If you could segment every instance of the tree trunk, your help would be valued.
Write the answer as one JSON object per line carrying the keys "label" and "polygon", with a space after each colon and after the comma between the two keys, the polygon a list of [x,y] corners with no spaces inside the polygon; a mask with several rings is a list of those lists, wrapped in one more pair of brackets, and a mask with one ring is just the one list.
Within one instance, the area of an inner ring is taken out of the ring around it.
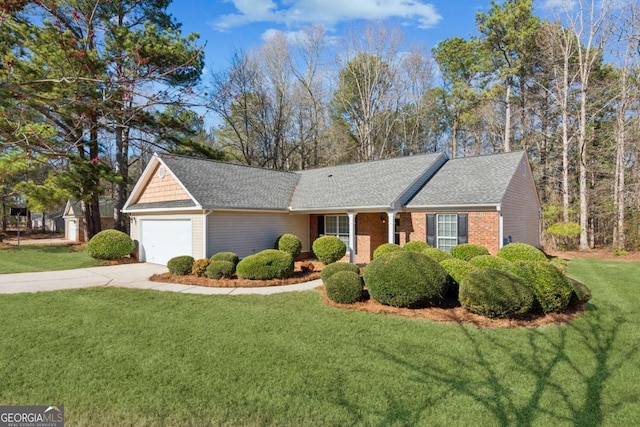
{"label": "tree trunk", "polygon": [[621,107],[616,119],[617,128],[616,137],[616,162],[614,182],[614,205],[616,213],[616,221],[614,226],[613,241],[613,245],[615,249],[624,250],[625,246],[625,225],[624,221],[625,205],[625,199],[624,195],[625,187],[625,168],[624,164],[625,144],[626,133],[625,129],[626,99],[626,76],[623,71],[622,82],[622,92]]}
{"label": "tree trunk", "polygon": [[114,218],[114,229],[128,233],[128,222],[122,211],[128,197],[128,151],[129,139],[128,137],[129,129],[122,126],[118,125],[115,130],[116,150],[115,173],[120,176],[121,180],[116,183],[113,218]]}
{"label": "tree trunk", "polygon": [[504,152],[511,152],[511,84],[512,80],[510,77],[506,79],[505,110],[505,118],[504,141]]}
{"label": "tree trunk", "polygon": [[579,188],[580,210],[579,219],[580,217],[580,251],[588,251],[590,248],[588,237],[588,201],[587,188],[588,184],[587,179],[587,147],[586,128],[587,120],[586,116],[587,104],[587,98],[586,83],[583,83],[581,92],[580,109],[580,127],[578,136],[579,160]]}

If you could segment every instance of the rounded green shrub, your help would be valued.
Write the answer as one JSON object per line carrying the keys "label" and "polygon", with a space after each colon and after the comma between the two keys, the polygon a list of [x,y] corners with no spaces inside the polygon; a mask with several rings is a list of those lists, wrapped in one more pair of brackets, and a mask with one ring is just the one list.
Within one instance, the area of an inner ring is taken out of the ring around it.
{"label": "rounded green shrub", "polygon": [[283,251],[272,249],[267,249],[245,258],[240,261],[236,267],[236,272],[238,277],[255,280],[268,280],[278,278],[287,278],[294,272],[294,261],[292,255]]}
{"label": "rounded green shrub", "polygon": [[415,252],[422,252],[426,249],[431,247],[430,245],[425,242],[418,240],[414,240],[416,241],[410,241],[404,244],[402,247],[405,250]]}
{"label": "rounded green shrub", "polygon": [[359,274],[359,267],[354,264],[342,262],[336,262],[331,264],[330,264],[323,268],[321,272],[321,279],[325,284],[332,275],[338,272],[345,271],[349,271],[354,273]]}
{"label": "rounded green shrub", "polygon": [[316,257],[325,265],[335,262],[342,258],[346,253],[346,246],[342,240],[335,236],[324,236],[317,239],[313,242],[312,249]]}
{"label": "rounded green shrub", "polygon": [[205,258],[206,259],[199,259],[194,261],[192,267],[191,274],[192,274],[198,277],[202,277],[206,275],[205,274],[206,270],[210,263],[210,260]]}
{"label": "rounded green shrub", "polygon": [[211,261],[205,271],[205,275],[209,278],[213,279],[228,278],[234,275],[236,269],[236,265],[232,262],[224,260],[217,261]]}
{"label": "rounded green shrub", "polygon": [[453,258],[449,258],[451,259],[446,259],[440,262],[440,264],[447,272],[457,285],[472,271],[476,269],[472,264],[467,261],[461,259]]}
{"label": "rounded green shrub", "polygon": [[422,254],[424,254],[435,260],[437,262],[441,262],[442,260],[449,259],[453,258],[450,254],[442,250],[437,248],[430,247],[422,251]]}
{"label": "rounded green shrub", "polygon": [[462,244],[455,246],[451,249],[450,254],[455,258],[463,260],[468,261],[476,256],[485,255],[489,255],[489,251],[484,247],[480,245],[472,244]]}
{"label": "rounded green shrub", "polygon": [[127,234],[117,230],[110,229],[101,231],[91,238],[86,247],[88,255],[97,259],[107,259],[107,260],[120,258],[130,254],[134,250],[135,246],[134,242]]}
{"label": "rounded green shrub", "polygon": [[302,247],[302,243],[300,239],[296,235],[290,234],[283,234],[277,239],[275,248],[291,254],[295,261],[300,255]]}
{"label": "rounded green shrub", "polygon": [[586,304],[590,300],[592,295],[591,291],[585,284],[573,278],[569,277],[567,278],[569,283],[572,287],[572,291],[570,303],[575,304]]}
{"label": "rounded green shrub", "polygon": [[239,259],[238,255],[232,252],[219,252],[211,256],[210,260],[213,261],[227,261],[231,262],[235,265],[234,266],[238,264],[239,260]]}
{"label": "rounded green shrub", "polygon": [[325,282],[325,287],[328,298],[337,303],[352,304],[358,301],[362,298],[363,286],[361,277],[356,273],[352,271],[339,271],[332,275]]}
{"label": "rounded green shrub", "polygon": [[376,248],[373,253],[373,257],[374,259],[384,255],[390,253],[401,250],[403,249],[398,245],[394,243],[384,243]]}
{"label": "rounded green shrub", "polygon": [[191,273],[193,264],[194,262],[194,258],[190,256],[185,255],[183,256],[179,256],[169,259],[167,266],[170,273],[178,275],[187,275]]}
{"label": "rounded green shrub", "polygon": [[534,302],[533,290],[522,279],[511,273],[505,271],[490,269],[479,269],[471,272],[460,282],[459,293],[459,300],[462,306],[477,314],[494,318],[511,318],[520,316],[527,313],[532,309]]}
{"label": "rounded green shrub", "polygon": [[514,243],[510,243],[499,250],[496,255],[509,261],[539,261],[537,262],[547,261],[546,255],[539,249],[531,245],[523,243],[516,242]]}
{"label": "rounded green shrub", "polygon": [[435,303],[440,300],[445,293],[448,281],[448,275],[445,269],[435,260],[421,253],[406,251],[395,251],[385,256],[374,259],[364,270],[364,280],[371,297],[383,304],[398,307],[404,307],[415,308]]}
{"label": "rounded green shrub", "polygon": [[543,313],[556,312],[560,312],[566,309],[570,301],[573,289],[568,279],[558,268],[547,262],[535,262],[530,264],[532,265],[534,276],[534,280],[532,284],[538,307]]}
{"label": "rounded green shrub", "polygon": [[506,271],[510,271],[511,266],[511,262],[505,259],[490,255],[480,255],[471,259],[469,262],[474,266],[481,269],[493,269]]}

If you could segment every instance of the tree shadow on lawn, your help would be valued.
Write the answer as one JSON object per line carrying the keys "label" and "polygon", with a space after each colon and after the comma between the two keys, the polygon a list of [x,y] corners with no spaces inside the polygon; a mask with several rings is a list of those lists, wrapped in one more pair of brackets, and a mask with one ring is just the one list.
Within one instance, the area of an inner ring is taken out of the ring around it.
{"label": "tree shadow on lawn", "polygon": [[[418,363],[417,359],[405,356],[401,349],[394,351],[376,348],[367,349],[390,361],[401,372],[409,372],[413,381],[428,386],[446,390],[442,395],[453,395],[471,399],[488,411],[497,426],[528,426],[551,423],[568,424],[582,427],[602,425],[606,415],[611,415],[627,403],[633,404],[639,396],[612,393],[604,394],[607,383],[619,369],[636,357],[639,349],[638,343],[623,343],[619,336],[621,328],[628,322],[624,317],[601,314],[595,305],[589,305],[583,318],[571,324],[521,330],[522,335],[516,338],[511,334],[504,334],[505,330],[478,329],[462,325],[457,327],[467,343],[462,346],[469,351],[465,354],[446,350],[434,352],[430,349],[429,360],[444,363],[450,368],[441,368],[435,364]],[[390,422],[412,425],[419,423],[424,412],[433,409],[428,407],[416,411],[415,406],[402,408],[402,402],[392,399],[386,407],[394,406],[390,413],[377,413],[380,418]]]}

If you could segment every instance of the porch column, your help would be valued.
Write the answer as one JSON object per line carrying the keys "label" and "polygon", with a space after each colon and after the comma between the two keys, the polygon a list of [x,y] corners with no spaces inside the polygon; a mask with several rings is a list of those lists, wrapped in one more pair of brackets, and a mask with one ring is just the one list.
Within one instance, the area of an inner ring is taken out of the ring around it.
{"label": "porch column", "polygon": [[349,223],[349,243],[348,247],[349,257],[349,262],[353,264],[355,261],[355,250],[356,234],[355,219],[356,213],[352,212],[347,212],[348,219]]}
{"label": "porch column", "polygon": [[395,241],[395,221],[396,211],[391,211],[387,212],[388,217],[387,221],[388,229],[388,243],[394,243]]}

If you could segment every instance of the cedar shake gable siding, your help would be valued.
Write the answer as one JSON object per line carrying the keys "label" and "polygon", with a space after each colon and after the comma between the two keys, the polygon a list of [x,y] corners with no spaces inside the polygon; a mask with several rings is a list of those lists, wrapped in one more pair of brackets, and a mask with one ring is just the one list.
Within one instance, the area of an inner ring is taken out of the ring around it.
{"label": "cedar shake gable siding", "polygon": [[[191,199],[190,195],[187,193],[180,183],[176,180],[171,171],[166,169],[163,165],[158,164],[154,169],[150,180],[142,190],[140,196],[136,202],[136,204],[148,205],[160,202],[171,202],[189,200]],[[163,173],[158,172],[162,168]]]}

